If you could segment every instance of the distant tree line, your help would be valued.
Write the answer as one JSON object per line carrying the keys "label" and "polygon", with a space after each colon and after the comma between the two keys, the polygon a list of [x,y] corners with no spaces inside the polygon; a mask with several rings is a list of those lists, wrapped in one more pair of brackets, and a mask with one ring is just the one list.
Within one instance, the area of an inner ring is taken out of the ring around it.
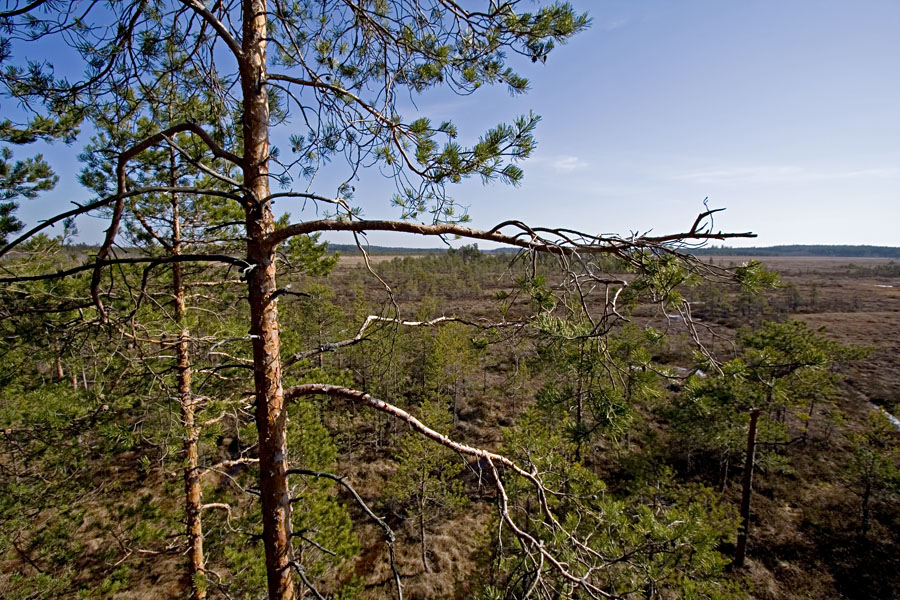
{"label": "distant tree line", "polygon": [[[721,246],[692,249],[689,253],[698,256],[752,256],[756,257],[773,256],[867,258],[900,258],[900,247],[859,245],[780,245],[767,247],[746,247],[740,248]],[[366,251],[373,255],[420,255],[459,251],[453,248],[420,248],[377,246],[367,246]],[[352,244],[329,244],[329,249],[345,254],[360,254],[359,248]],[[486,254],[502,254],[515,253],[516,249],[506,248],[479,250]],[[477,243],[473,248],[478,249]]]}
{"label": "distant tree line", "polygon": [[736,248],[723,246],[692,249],[690,253],[699,256],[782,256],[815,257],[877,258],[900,258],[900,247],[857,245],[781,245],[768,247],[752,247]]}

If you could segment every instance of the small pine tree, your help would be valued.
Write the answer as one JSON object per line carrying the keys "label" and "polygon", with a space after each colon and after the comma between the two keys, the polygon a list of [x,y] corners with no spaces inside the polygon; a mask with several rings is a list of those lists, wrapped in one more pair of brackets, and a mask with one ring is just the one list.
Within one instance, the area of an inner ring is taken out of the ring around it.
{"label": "small pine tree", "polygon": [[[447,449],[435,446],[432,442],[413,432],[409,432],[400,437],[397,443],[397,470],[385,490],[386,499],[398,503],[417,524],[423,569],[427,572],[431,571],[427,541],[429,526],[439,519],[448,517],[466,505],[467,501],[459,475],[465,467],[460,458]],[[427,398],[421,406],[421,420],[438,432],[447,433],[452,425],[452,417],[448,411],[446,399]]]}

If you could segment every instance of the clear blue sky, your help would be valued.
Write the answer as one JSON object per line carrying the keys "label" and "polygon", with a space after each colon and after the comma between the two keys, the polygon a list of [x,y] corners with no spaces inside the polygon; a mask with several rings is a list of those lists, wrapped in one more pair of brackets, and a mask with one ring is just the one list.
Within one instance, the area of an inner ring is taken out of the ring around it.
{"label": "clear blue sky", "polygon": [[[485,90],[465,98],[431,92],[416,103],[433,120],[451,118],[470,141],[490,126],[532,109],[544,118],[537,132],[538,150],[524,165],[526,180],[520,188],[467,182],[453,192],[468,207],[477,227],[516,217],[534,225],[569,226],[596,233],[670,232],[688,227],[707,196],[711,206],[728,208],[716,221],[723,230],[758,232],[760,238],[731,245],[820,244],[900,244],[900,1],[767,0],[755,2],[689,1],[577,0],[573,4],[592,15],[593,27],[550,55],[546,65],[521,65],[533,88],[523,97],[512,98],[501,88]],[[87,196],[76,183],[78,147],[56,145],[43,150],[62,178],[56,190],[22,206],[19,217],[30,223]],[[365,177],[357,187],[357,202],[370,218],[397,216],[387,205],[391,188],[376,177]],[[423,245],[421,240],[372,235],[372,244]],[[78,223],[85,238],[97,237],[102,225],[85,220]],[[16,156],[25,156],[29,149],[16,149]]]}

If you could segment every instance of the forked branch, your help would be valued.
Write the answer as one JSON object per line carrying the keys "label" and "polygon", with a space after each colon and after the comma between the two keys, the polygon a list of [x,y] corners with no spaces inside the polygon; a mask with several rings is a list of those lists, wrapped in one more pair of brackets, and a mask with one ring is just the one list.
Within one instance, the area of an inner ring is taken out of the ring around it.
{"label": "forked branch", "polygon": [[[707,231],[698,224],[715,211],[707,211],[700,215],[689,231],[662,236],[637,236],[628,239],[615,236],[600,236],[564,229],[530,227],[519,221],[507,221],[487,230],[479,230],[453,223],[424,224],[406,221],[374,220],[315,220],[289,225],[275,231],[267,239],[268,244],[277,245],[293,236],[324,231],[348,231],[358,233],[373,231],[387,231],[429,236],[453,236],[495,242],[528,250],[561,255],[568,255],[578,253],[611,254],[625,258],[631,250],[643,248],[660,248],[667,243],[690,240],[699,241],[757,237],[752,232],[732,233]],[[503,233],[504,229],[513,229],[511,233]]]}
{"label": "forked branch", "polygon": [[[291,401],[303,396],[323,395],[366,405],[407,423],[417,433],[459,454],[472,456],[484,461],[491,466],[500,499],[501,517],[526,548],[535,565],[550,563],[562,578],[578,586],[592,598],[617,598],[588,579],[590,573],[598,569],[591,567],[584,576],[579,576],[571,570],[567,562],[553,554],[544,544],[515,523],[509,512],[506,493],[497,469],[500,465],[529,481],[536,489],[542,512],[555,529],[563,533],[575,548],[600,561],[608,560],[576,538],[564,529],[550,510],[546,500],[548,491],[536,473],[527,471],[505,456],[456,441],[426,425],[405,410],[373,397],[365,392],[344,387],[324,384],[303,384],[285,390],[285,401]],[[535,577],[540,577],[539,571]]]}

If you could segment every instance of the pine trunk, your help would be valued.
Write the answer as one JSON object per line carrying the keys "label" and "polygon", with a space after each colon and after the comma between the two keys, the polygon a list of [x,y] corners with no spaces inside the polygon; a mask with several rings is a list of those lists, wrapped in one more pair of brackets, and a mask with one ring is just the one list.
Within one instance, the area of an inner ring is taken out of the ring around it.
{"label": "pine trunk", "polygon": [[421,547],[421,558],[424,570],[427,573],[431,571],[427,558],[426,534],[425,521],[425,473],[423,472],[423,476],[420,484],[419,505],[419,523]]}
{"label": "pine trunk", "polygon": [[[205,563],[203,547],[204,541],[202,522],[202,497],[199,466],[199,453],[198,446],[199,430],[195,420],[196,404],[191,387],[192,372],[189,349],[189,332],[184,322],[186,307],[181,267],[176,261],[173,265],[173,284],[175,299],[175,319],[180,328],[177,350],[177,374],[181,416],[184,433],[183,451],[186,528],[189,542],[188,559],[188,574],[192,600],[202,600],[206,598],[206,588],[202,581],[205,569]],[[172,255],[180,255],[182,247],[179,199],[178,194],[172,194]],[[176,186],[177,178],[174,149],[170,147],[170,185]]]}
{"label": "pine trunk", "polygon": [[60,353],[60,349],[58,343],[54,342],[53,346],[56,357],[55,359],[57,380],[64,380],[65,376],[61,359]]}
{"label": "pine trunk", "polygon": [[720,487],[719,489],[720,493],[724,494],[727,488],[729,471],[730,463],[730,459],[726,454],[720,461]]}
{"label": "pine trunk", "polygon": [[291,507],[286,472],[286,420],[281,373],[280,346],[277,303],[272,297],[276,290],[275,250],[267,240],[274,228],[274,220],[268,199],[269,113],[266,79],[266,62],[267,8],[265,0],[244,0],[241,72],[241,82],[243,99],[244,181],[251,193],[245,204],[248,261],[255,266],[247,274],[250,310],[256,402],[256,422],[259,439],[260,496],[263,520],[263,537],[266,559],[268,591],[268,600],[292,600],[296,597],[291,569],[293,558],[291,543]]}
{"label": "pine trunk", "polygon": [[742,497],[740,513],[741,523],[738,535],[734,562],[734,566],[738,568],[743,567],[745,561],[747,544],[749,535],[752,486],[753,472],[755,464],[755,458],[757,422],[760,414],[760,409],[753,409],[750,413],[750,421],[748,431],[746,457],[742,489]]}
{"label": "pine trunk", "polygon": [[[201,518],[202,502],[200,479],[198,443],[199,431],[195,421],[196,403],[191,391],[191,369],[188,345],[189,330],[183,328],[180,333],[177,352],[178,366],[178,384],[183,426],[185,434],[183,448],[184,462],[185,505],[187,532],[189,539],[189,575],[191,579],[191,598],[200,600],[206,597],[205,587],[198,583],[203,575],[205,567],[203,546],[204,538]],[[183,292],[180,296],[183,303]]]}

